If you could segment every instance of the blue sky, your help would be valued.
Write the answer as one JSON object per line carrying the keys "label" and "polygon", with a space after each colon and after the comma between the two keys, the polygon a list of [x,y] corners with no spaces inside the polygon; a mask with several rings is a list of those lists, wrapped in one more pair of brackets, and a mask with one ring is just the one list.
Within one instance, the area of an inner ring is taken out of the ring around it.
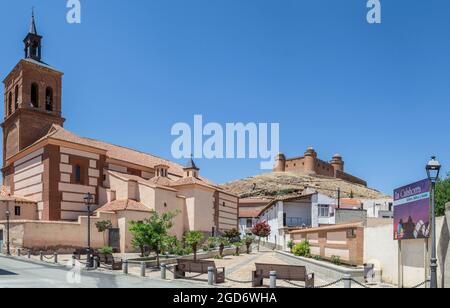
{"label": "blue sky", "polygon": [[[168,158],[174,137],[170,135],[171,126],[178,121],[192,123],[194,114],[202,114],[206,122],[280,122],[281,151],[288,156],[300,156],[309,145],[315,147],[322,159],[329,159],[338,151],[346,160],[346,170],[367,180],[370,186],[389,193],[396,187],[425,177],[424,165],[433,153],[439,157],[446,171],[450,171],[449,117],[450,113],[450,2],[445,0],[414,1],[410,0],[382,1],[382,25],[369,25],[366,21],[366,0],[150,0],[133,1],[105,0],[82,0],[82,25],[71,25],[66,22],[66,1],[22,1],[3,1],[0,5],[0,25],[2,41],[0,52],[0,74],[5,77],[23,55],[22,41],[28,29],[32,5],[36,7],[38,32],[44,36],[43,60],[64,72],[63,113],[67,119],[66,127],[75,133],[135,148]],[[200,160],[201,173],[219,183],[260,173],[259,160]]]}

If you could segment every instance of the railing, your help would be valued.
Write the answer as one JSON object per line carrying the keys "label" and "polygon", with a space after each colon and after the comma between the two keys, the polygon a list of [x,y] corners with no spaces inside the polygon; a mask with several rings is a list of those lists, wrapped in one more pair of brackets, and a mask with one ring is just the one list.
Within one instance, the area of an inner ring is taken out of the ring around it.
{"label": "railing", "polygon": [[304,226],[307,227],[311,227],[311,219],[296,217],[287,217],[285,221],[285,226],[288,227],[300,227]]}

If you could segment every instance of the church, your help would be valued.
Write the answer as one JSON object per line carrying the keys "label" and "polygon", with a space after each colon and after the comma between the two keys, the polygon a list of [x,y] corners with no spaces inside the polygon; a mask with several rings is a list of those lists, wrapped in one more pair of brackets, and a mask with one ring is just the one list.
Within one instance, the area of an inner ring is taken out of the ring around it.
{"label": "church", "polygon": [[[184,166],[146,153],[77,135],[64,128],[65,119],[62,111],[62,72],[43,62],[42,36],[38,34],[34,15],[29,30],[24,40],[24,56],[4,80],[4,120],[2,124],[3,136],[3,185],[0,200],[0,212],[4,212],[7,205],[12,220],[20,221],[63,222],[80,222],[87,212],[85,197],[89,192],[93,197],[93,208],[98,214],[105,213],[113,217],[113,225],[120,226],[122,217],[130,217],[127,222],[148,217],[150,212],[177,212],[173,233],[180,237],[187,231],[194,230],[209,233],[219,233],[238,227],[238,197],[222,190],[217,185],[200,175],[200,170],[192,159]],[[128,233],[127,227],[122,225],[120,232]],[[0,221],[4,218],[0,213]]]}

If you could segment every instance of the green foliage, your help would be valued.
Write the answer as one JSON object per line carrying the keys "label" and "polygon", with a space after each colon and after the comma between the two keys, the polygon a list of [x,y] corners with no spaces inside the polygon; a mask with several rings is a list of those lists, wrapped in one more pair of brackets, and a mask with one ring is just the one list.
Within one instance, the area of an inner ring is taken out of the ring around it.
{"label": "green foliage", "polygon": [[164,253],[168,253],[172,255],[177,255],[179,246],[181,245],[176,236],[167,236],[163,244],[163,251]]}
{"label": "green foliage", "polygon": [[107,246],[100,248],[98,251],[98,253],[103,254],[113,254],[113,248],[108,246]]}
{"label": "green foliage", "polygon": [[217,238],[215,237],[209,237],[207,241],[207,243],[208,247],[212,250],[216,248],[218,244],[217,243]]}
{"label": "green foliage", "polygon": [[235,228],[230,230],[225,231],[224,236],[231,242],[240,241],[240,232],[236,229]]}
{"label": "green foliage", "polygon": [[202,248],[203,252],[207,252],[206,253],[211,251],[211,249],[208,245],[204,245]]}
{"label": "green foliage", "polygon": [[338,256],[332,256],[331,259],[331,263],[335,264],[336,265],[341,265],[341,258]]}
{"label": "green foliage", "polygon": [[239,256],[240,254],[240,249],[243,245],[243,243],[241,242],[236,242],[232,244],[234,245],[232,246],[234,246],[236,250],[235,252],[235,256]]}
{"label": "green foliage", "polygon": [[157,260],[157,264],[159,267],[159,256],[164,248],[165,243],[166,244],[169,237],[168,232],[172,228],[173,224],[172,219],[179,213],[174,213],[168,212],[161,214],[154,212],[151,217],[143,222],[131,222],[130,227],[130,231],[133,235],[132,243],[134,247],[139,247],[143,251],[143,246],[148,246],[152,251],[156,253]]}
{"label": "green foliage", "polygon": [[296,256],[306,257],[310,257],[310,251],[311,251],[309,242],[305,240],[299,244],[295,245],[292,250],[292,253]]}
{"label": "green foliage", "polygon": [[141,253],[141,257],[144,257],[144,248],[146,244],[146,240],[147,226],[142,222],[131,222],[130,225],[129,230],[133,237],[131,241],[132,246],[137,249],[140,249]]}
{"label": "green foliage", "polygon": [[444,179],[440,180],[436,183],[436,210],[437,216],[444,216],[445,214],[445,207],[446,203],[450,202],[450,172]]}
{"label": "green foliage", "polygon": [[202,232],[198,231],[190,231],[186,233],[184,238],[186,245],[187,245],[192,248],[192,250],[194,254],[194,260],[198,259],[197,258],[197,254],[198,246],[200,245],[204,238],[204,234]]}
{"label": "green foliage", "polygon": [[314,258],[316,261],[320,261],[323,259],[319,256],[314,256]]}

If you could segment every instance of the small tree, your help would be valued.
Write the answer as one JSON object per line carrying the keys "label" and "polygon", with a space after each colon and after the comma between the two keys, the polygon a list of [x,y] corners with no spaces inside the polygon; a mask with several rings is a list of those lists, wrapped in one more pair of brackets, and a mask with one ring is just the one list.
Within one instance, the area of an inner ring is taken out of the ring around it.
{"label": "small tree", "polygon": [[251,252],[250,250],[251,246],[253,243],[255,239],[255,236],[253,235],[247,235],[243,238],[243,242],[245,243],[247,250],[247,254],[250,254]]}
{"label": "small tree", "polygon": [[235,227],[234,229],[228,230],[224,232],[224,236],[228,239],[228,241],[232,243],[235,242],[240,241],[240,233]]}
{"label": "small tree", "polygon": [[218,237],[217,240],[217,242],[219,246],[219,254],[220,258],[223,258],[223,254],[225,246],[229,245],[230,244],[227,238],[223,237]]}
{"label": "small tree", "polygon": [[255,224],[252,229],[252,234],[255,234],[253,235],[258,236],[258,252],[260,251],[260,247],[261,239],[270,236],[271,232],[271,228],[267,221],[263,221]]}
{"label": "small tree", "polygon": [[233,245],[234,246],[236,250],[235,252],[235,256],[240,256],[240,249],[243,245],[243,243],[241,242],[237,242],[233,243]]}
{"label": "small tree", "polygon": [[113,228],[111,221],[97,221],[95,225],[99,233],[103,233],[103,242],[105,246],[106,244],[106,231]]}
{"label": "small tree", "polygon": [[142,222],[132,222],[131,221],[129,230],[133,236],[131,243],[133,247],[140,250],[140,253],[141,257],[144,257],[144,248],[146,244],[146,240],[145,239],[148,232],[147,229],[147,225]]}
{"label": "small tree", "polygon": [[160,255],[169,236],[168,233],[171,228],[172,228],[173,224],[172,219],[179,213],[177,212],[175,213],[167,212],[160,215],[155,211],[150,218],[145,220],[143,223],[132,223],[130,230],[134,235],[135,227],[137,227],[137,233],[138,237],[132,240],[136,240],[136,244],[145,243],[151,250],[155,252],[156,256],[157,266],[160,267]]}
{"label": "small tree", "polygon": [[204,234],[202,232],[198,231],[190,231],[185,234],[185,243],[192,248],[194,255],[194,261],[198,260],[197,259],[197,255],[198,247],[200,245],[204,238]]}

